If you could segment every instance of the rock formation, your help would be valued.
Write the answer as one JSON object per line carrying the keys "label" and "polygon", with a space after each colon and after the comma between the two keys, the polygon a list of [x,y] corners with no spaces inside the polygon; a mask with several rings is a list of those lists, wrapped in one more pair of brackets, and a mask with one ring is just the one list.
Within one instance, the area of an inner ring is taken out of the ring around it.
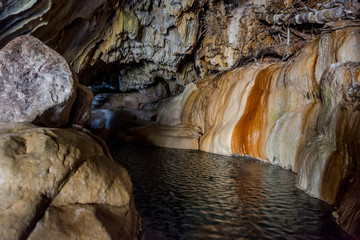
{"label": "rock formation", "polygon": [[4,123],[17,122],[35,122],[47,126],[62,126],[68,122],[72,105],[76,96],[75,90],[78,85],[65,59],[53,50],[45,46],[41,41],[29,36],[23,36],[13,40],[0,51],[0,81],[1,91],[0,102],[2,103],[0,107],[0,122]]}
{"label": "rock formation", "polygon": [[[0,48],[17,36],[30,33],[64,56],[77,73],[81,73],[80,83],[87,83],[91,81],[99,83],[98,79],[104,74],[104,64],[108,69],[111,64],[115,65],[116,71],[109,73],[109,77],[120,78],[120,87],[117,80],[117,88],[125,90],[137,89],[154,83],[157,76],[167,81],[178,79],[178,84],[183,85],[196,79],[193,64],[184,64],[181,71],[177,71],[181,62],[194,48],[198,37],[199,25],[198,13],[206,1],[195,2],[191,0],[173,1],[125,1],[121,0],[81,1],[66,1],[52,0],[40,1],[20,0],[15,4],[10,1],[4,1],[0,7],[0,41]],[[88,67],[92,69],[89,74]],[[123,64],[119,70],[119,64]]]}
{"label": "rock formation", "polygon": [[79,84],[76,91],[76,98],[71,110],[70,121],[71,122],[78,125],[83,126],[87,125],[91,117],[92,104],[94,96],[90,89],[83,85]]}
{"label": "rock formation", "polygon": [[[93,95],[86,86],[77,86],[77,79],[70,69],[65,59],[33,37],[22,36],[13,40],[0,51],[1,120],[0,131],[0,238],[7,239],[74,239],[82,238],[95,239],[135,239],[138,229],[138,216],[135,208],[130,177],[125,169],[113,161],[104,142],[81,128],[91,116],[91,103]],[[61,126],[72,123],[79,129],[48,128],[36,126],[30,123],[46,126]]]}
{"label": "rock formation", "polygon": [[132,184],[126,170],[112,160],[101,140],[95,139],[84,132],[68,129],[40,128],[30,124],[4,124],[0,130],[0,156],[1,166],[0,197],[2,202],[0,212],[0,239],[73,239],[80,238],[103,239],[134,239],[137,229],[137,216],[132,195]]}
{"label": "rock formation", "polygon": [[[333,1],[281,0],[216,1],[212,0],[186,0],[126,1],[118,0],[86,1],[59,1],[55,0],[37,1],[22,0],[17,2],[5,1],[0,5],[0,45],[4,45],[17,36],[31,33],[63,55],[79,76],[79,82],[101,92],[94,97],[93,112],[90,123],[91,127],[122,130],[116,134],[128,141],[141,141],[159,146],[190,148],[226,155],[247,155],[290,169],[298,174],[297,186],[309,194],[334,204],[337,209],[338,222],[347,231],[360,239],[360,202],[357,197],[360,193],[359,124],[360,41],[359,14],[360,4],[358,0]],[[49,208],[39,226],[44,229],[53,224],[61,224],[72,214],[73,207],[62,207],[61,211],[55,212],[56,208]],[[77,107],[72,111],[86,117],[89,112],[89,99],[83,103],[78,99]],[[98,220],[94,216],[95,207],[82,206],[82,217],[94,222]],[[85,124],[87,117],[82,118],[74,116],[72,122]],[[82,93],[81,98],[91,99],[91,94]],[[42,237],[39,231],[33,231],[34,237]],[[144,120],[153,122],[144,125]],[[76,221],[70,226],[79,226]],[[66,201],[73,201],[69,195]]]}
{"label": "rock formation", "polygon": [[[334,27],[332,20],[357,19],[360,7],[357,1],[339,1],[329,2],[324,0],[310,1],[271,0],[250,0],[244,1],[182,0],[134,1],[112,0],[90,1],[66,1],[53,0],[39,1],[22,0],[15,3],[6,0],[0,7],[1,12],[0,19],[0,48],[18,35],[30,33],[64,56],[77,73],[80,73],[80,82],[86,84],[99,84],[103,81],[109,82],[120,91],[126,91],[146,88],[163,80],[171,89],[174,85],[182,87],[208,74],[227,69],[263,56],[288,57],[304,46],[305,42],[314,36],[314,29],[299,26],[299,29],[282,27],[287,24],[326,23],[326,27]],[[292,42],[286,47],[283,43]]]}
{"label": "rock formation", "polygon": [[[298,187],[313,196],[334,204],[339,207],[339,222],[346,230],[359,237],[359,201],[354,198],[360,192],[357,183],[360,170],[359,160],[360,140],[359,110],[360,98],[360,54],[355,49],[360,49],[359,28],[349,28],[322,35],[301,51],[298,56],[286,62],[258,64],[253,64],[207,78],[196,83],[196,86],[189,85],[179,99],[174,99],[161,111],[170,112],[177,108],[180,113],[171,115],[176,119],[170,119],[165,115],[159,115],[158,122],[171,125],[179,123],[196,127],[201,134],[198,147],[202,150],[225,155],[249,155],[292,170],[298,174]],[[154,145],[161,145],[161,136],[154,141]]]}

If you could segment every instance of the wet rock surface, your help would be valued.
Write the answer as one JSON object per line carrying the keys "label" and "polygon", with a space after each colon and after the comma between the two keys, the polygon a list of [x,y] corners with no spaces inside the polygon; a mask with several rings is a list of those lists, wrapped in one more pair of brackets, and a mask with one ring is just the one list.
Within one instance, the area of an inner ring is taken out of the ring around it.
{"label": "wet rock surface", "polygon": [[[196,83],[196,89],[189,85],[185,90],[183,95],[179,96],[180,100],[173,100],[161,111],[177,116],[172,122],[193,126],[200,131],[199,150],[228,155],[232,154],[253,156],[264,161],[282,166],[298,173],[297,186],[312,196],[325,200],[339,207],[339,223],[348,231],[359,238],[357,228],[359,211],[355,209],[358,203],[354,198],[357,191],[356,183],[359,171],[359,113],[358,109],[359,95],[359,59],[356,51],[349,50],[342,44],[358,34],[359,29],[350,28],[336,31],[329,35],[323,35],[301,51],[298,56],[284,63],[254,64],[210,77]],[[168,123],[166,114],[158,116],[158,121]],[[154,138],[162,139],[163,134],[152,133]],[[356,49],[360,47],[360,42],[352,40]]]}

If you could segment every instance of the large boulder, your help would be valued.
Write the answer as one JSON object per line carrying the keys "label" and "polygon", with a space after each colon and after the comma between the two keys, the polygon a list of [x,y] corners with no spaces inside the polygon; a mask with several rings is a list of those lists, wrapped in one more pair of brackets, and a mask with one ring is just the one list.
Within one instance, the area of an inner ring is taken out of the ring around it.
{"label": "large boulder", "polygon": [[0,123],[23,122],[32,122],[46,126],[57,127],[65,124],[68,122],[72,105],[75,99],[77,82],[73,76],[68,64],[63,57],[45,45],[39,40],[30,36],[21,36],[8,43],[0,52]]}
{"label": "large boulder", "polygon": [[137,228],[137,215],[132,195],[132,183],[126,170],[112,160],[105,145],[101,140],[92,138],[88,133],[72,129],[40,128],[28,123],[8,124],[0,127],[0,239],[70,239],[104,239],[135,239]]}

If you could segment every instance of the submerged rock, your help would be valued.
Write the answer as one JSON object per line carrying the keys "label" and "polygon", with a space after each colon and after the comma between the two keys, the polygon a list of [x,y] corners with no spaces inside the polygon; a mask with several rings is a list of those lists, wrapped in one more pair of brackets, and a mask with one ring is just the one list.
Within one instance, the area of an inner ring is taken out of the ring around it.
{"label": "submerged rock", "polygon": [[137,227],[137,216],[132,195],[132,184],[126,170],[112,160],[104,144],[99,140],[93,138],[84,132],[70,129],[39,128],[30,124],[6,124],[0,130],[0,169],[1,173],[0,188],[0,197],[1,201],[0,212],[0,239],[47,239],[51,238],[62,239],[76,238],[107,239],[135,239]]}
{"label": "submerged rock", "polygon": [[73,77],[72,73],[65,59],[53,50],[49,48],[36,38],[29,36],[23,36],[15,39],[5,46],[0,52],[0,123],[28,122],[32,122],[46,126],[50,126],[55,127],[64,125],[68,122],[72,105],[75,99],[77,82]]}

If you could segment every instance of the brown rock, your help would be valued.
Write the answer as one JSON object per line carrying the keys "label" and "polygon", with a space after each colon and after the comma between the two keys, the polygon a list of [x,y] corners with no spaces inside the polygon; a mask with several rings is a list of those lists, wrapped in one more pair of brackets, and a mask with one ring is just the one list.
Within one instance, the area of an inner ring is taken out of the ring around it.
{"label": "brown rock", "polygon": [[105,156],[97,157],[96,158],[86,161],[78,168],[76,172],[63,187],[61,191],[50,205],[57,207],[69,204],[104,204],[119,207],[127,206],[131,201],[132,195],[132,184],[129,176],[126,170],[121,166],[114,163],[114,161]]}
{"label": "brown rock", "polygon": [[[127,236],[135,236],[136,226],[136,212],[133,205],[132,194],[132,186],[126,170],[112,161],[110,156],[100,143],[85,133],[70,129],[60,129],[38,128],[33,125],[25,124],[12,124],[12,126],[0,128],[0,179],[0,239],[23,239],[28,237],[36,225],[36,236],[51,236],[53,228],[61,229],[61,225],[53,225],[57,223],[62,224],[61,218],[57,220],[62,213],[59,209],[55,216],[52,212],[65,205],[72,205],[72,208],[65,208],[66,216],[73,216],[85,209],[93,208],[77,204],[96,204],[96,216],[98,217],[97,211],[109,212],[111,219],[118,218],[118,228],[113,227],[111,231],[106,231],[121,233]],[[75,236],[84,229],[105,229],[101,224],[94,220],[85,222],[81,221],[73,224],[71,229],[66,232],[71,236]],[[42,228],[44,221],[46,224],[50,220],[51,228]],[[40,223],[36,224],[46,211],[48,212]],[[53,208],[46,210],[56,197]],[[131,219],[124,222],[120,219]],[[93,234],[90,230],[85,234]],[[89,238],[97,238],[96,234]],[[94,219],[86,215],[85,218]],[[49,239],[48,238],[35,238],[37,239]],[[71,221],[76,222],[77,218]],[[83,223],[83,227],[78,226]],[[121,232],[126,229],[126,233]]]}
{"label": "brown rock", "polygon": [[17,122],[32,122],[47,126],[60,126],[67,123],[70,115],[70,111],[75,97],[76,80],[73,79],[71,71],[65,59],[53,50],[49,48],[36,38],[29,36],[22,36],[12,41],[0,51],[0,89],[1,93],[0,98],[0,122],[4,123]]}
{"label": "brown rock", "polygon": [[90,89],[83,85],[79,84],[76,94],[77,96],[73,105],[71,113],[70,121],[75,124],[82,126],[85,126],[88,122],[90,120],[92,107],[92,103],[94,96]]}
{"label": "brown rock", "polygon": [[136,212],[133,201],[130,206],[120,207],[116,207],[105,205],[83,205],[79,204],[73,205],[67,205],[60,207],[49,207],[46,212],[44,217],[38,223],[28,239],[30,240],[45,239],[92,239],[105,240],[109,239],[124,240],[136,239],[134,236],[134,232],[132,227],[136,224],[136,215],[132,214]]}
{"label": "brown rock", "polygon": [[356,180],[354,180],[347,182],[349,188],[343,197],[338,207],[337,211],[339,216],[338,223],[348,232],[359,239],[360,239],[360,203],[359,199],[360,191],[360,170],[358,167],[357,172]]}

